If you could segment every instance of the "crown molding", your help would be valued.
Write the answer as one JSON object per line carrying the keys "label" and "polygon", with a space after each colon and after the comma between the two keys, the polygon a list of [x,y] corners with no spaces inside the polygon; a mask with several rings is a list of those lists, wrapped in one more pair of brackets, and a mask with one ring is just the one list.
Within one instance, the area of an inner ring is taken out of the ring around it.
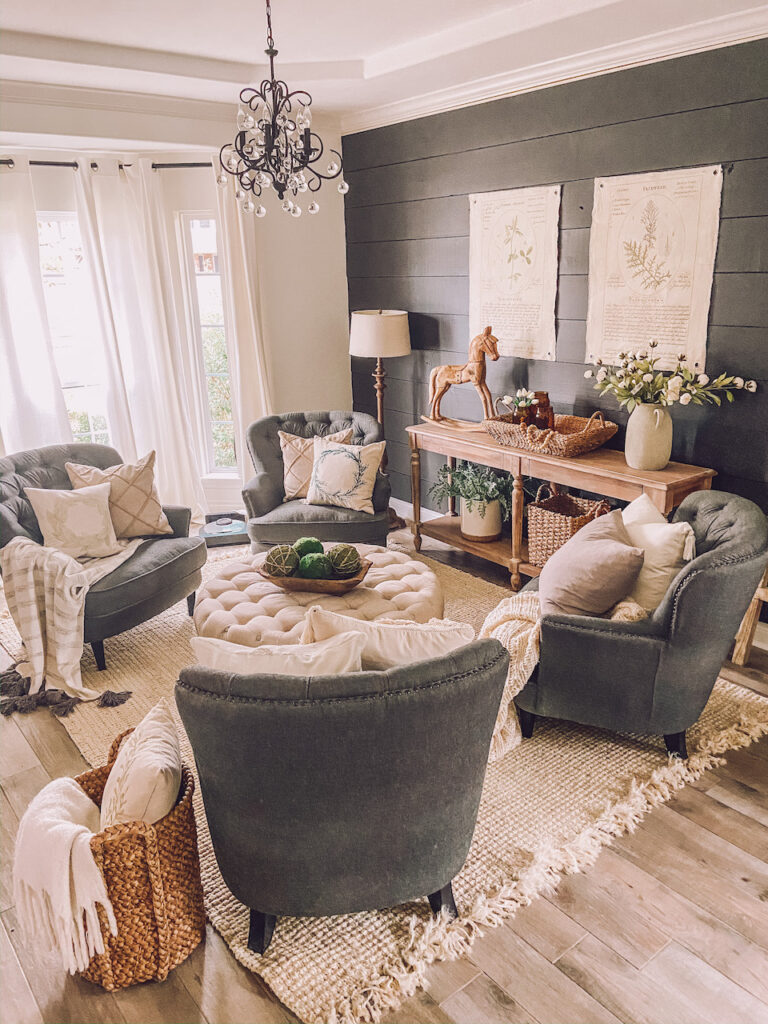
{"label": "crown molding", "polygon": [[[0,36],[0,55],[11,58],[104,68],[115,68],[152,74],[232,84],[241,87],[248,83],[257,82],[269,74],[269,63],[265,60],[252,64],[184,53],[118,45],[32,33],[5,31]],[[317,81],[344,79],[364,79],[364,60],[346,60],[342,61],[280,62],[280,76],[298,80]]]}
{"label": "crown molding", "polygon": [[342,135],[352,134],[527,92],[671,58],[750,41],[768,36],[768,4],[751,10],[717,17],[686,26],[638,37],[630,41],[598,47],[573,55],[548,61],[403,100],[366,109],[342,116],[341,125]]}

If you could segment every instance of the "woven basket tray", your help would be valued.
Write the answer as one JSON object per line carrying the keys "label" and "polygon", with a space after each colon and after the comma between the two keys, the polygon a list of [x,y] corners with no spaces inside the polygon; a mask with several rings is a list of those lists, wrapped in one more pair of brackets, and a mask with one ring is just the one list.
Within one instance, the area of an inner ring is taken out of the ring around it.
{"label": "woven basket tray", "polygon": [[[195,819],[192,802],[194,781],[190,770],[182,766],[182,780],[178,802],[168,815],[154,824],[138,821],[111,826],[93,837],[91,847],[96,863],[102,872],[116,919],[118,934],[112,937],[102,906],[97,906],[106,953],[94,956],[82,977],[111,991],[144,981],[165,979],[171,969],[186,959],[204,937],[205,921]],[[127,730],[113,742],[106,765],[82,774],[75,779],[88,795],[100,806],[105,783],[116,757],[121,740],[134,730]]]}
{"label": "woven basket tray", "polygon": [[537,428],[534,424],[526,426],[513,423],[513,415],[505,414],[483,421],[484,428],[500,444],[544,454],[572,457],[584,454],[605,444],[618,431],[618,424],[605,420],[602,411],[596,411],[590,418],[566,415],[555,415],[555,430]]}
{"label": "woven basket tray", "polygon": [[368,559],[362,559],[359,571],[353,577],[334,579],[314,579],[295,576],[281,577],[269,575],[261,566],[254,567],[263,578],[287,591],[294,592],[307,592],[327,594],[339,596],[350,591],[362,583],[372,564]]}
{"label": "woven basket tray", "polygon": [[610,511],[611,506],[605,500],[592,500],[558,494],[543,498],[544,492],[550,490],[544,483],[538,489],[535,501],[527,505],[528,519],[528,562],[541,568],[548,559],[580,529],[595,518]]}

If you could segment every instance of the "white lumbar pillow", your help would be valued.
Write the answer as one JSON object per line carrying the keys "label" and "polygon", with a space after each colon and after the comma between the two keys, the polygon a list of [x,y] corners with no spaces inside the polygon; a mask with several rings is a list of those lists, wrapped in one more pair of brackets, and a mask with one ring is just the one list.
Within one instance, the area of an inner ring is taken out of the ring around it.
{"label": "white lumbar pillow", "polygon": [[[348,631],[323,641],[307,644],[264,645],[253,648],[214,638],[204,637],[193,637],[190,641],[199,664],[209,668],[239,674],[271,674],[304,676],[326,674],[342,674],[362,671],[361,655],[367,639],[360,632]],[[348,630],[351,623],[347,620]]]}
{"label": "white lumbar pillow", "polygon": [[426,623],[417,623],[406,620],[360,620],[326,610],[319,606],[311,606],[306,617],[302,643],[308,644],[334,637],[352,628],[363,635],[365,643],[362,653],[363,669],[382,669],[409,664],[442,656],[471,642],[476,637],[473,627],[467,624],[445,620],[433,619]]}
{"label": "white lumbar pillow", "polygon": [[106,782],[102,796],[101,813],[101,828],[132,821],[144,821],[151,824],[166,816],[175,806],[181,783],[181,756],[177,731],[167,699],[158,703],[123,742]]}
{"label": "white lumbar pillow", "polygon": [[110,482],[106,482],[74,490],[60,490],[24,487],[24,491],[34,510],[43,538],[43,545],[60,551],[74,558],[95,557],[104,557],[117,553],[122,547],[117,540],[109,508]]}
{"label": "white lumbar pillow", "polygon": [[626,599],[636,603],[649,612],[654,611],[662,601],[675,577],[688,561],[695,557],[695,533],[688,522],[669,523],[646,495],[641,495],[623,510],[622,518],[633,545],[644,550],[644,562],[636,582]]}

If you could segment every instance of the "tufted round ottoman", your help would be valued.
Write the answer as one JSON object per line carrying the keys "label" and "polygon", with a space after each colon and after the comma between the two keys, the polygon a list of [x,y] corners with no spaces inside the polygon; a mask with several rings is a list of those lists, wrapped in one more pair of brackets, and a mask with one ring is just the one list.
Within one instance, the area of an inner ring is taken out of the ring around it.
{"label": "tufted round ottoman", "polygon": [[300,642],[306,610],[314,604],[357,619],[371,620],[383,618],[425,622],[434,617],[442,617],[444,608],[442,591],[436,576],[426,565],[404,553],[369,545],[355,545],[361,555],[373,563],[363,583],[342,597],[305,592],[288,592],[263,578],[254,567],[263,561],[265,552],[243,560],[235,559],[226,562],[219,573],[200,588],[194,614],[194,623],[199,635],[217,638],[252,647],[262,644],[288,644]]}

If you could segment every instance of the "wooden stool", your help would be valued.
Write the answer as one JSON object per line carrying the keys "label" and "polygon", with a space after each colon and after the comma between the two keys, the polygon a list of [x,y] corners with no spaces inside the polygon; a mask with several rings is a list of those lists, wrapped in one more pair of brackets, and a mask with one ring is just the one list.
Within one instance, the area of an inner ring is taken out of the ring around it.
{"label": "wooden stool", "polygon": [[768,601],[768,570],[767,568],[743,619],[735,639],[733,654],[731,659],[734,664],[744,666],[748,662],[763,603]]}

